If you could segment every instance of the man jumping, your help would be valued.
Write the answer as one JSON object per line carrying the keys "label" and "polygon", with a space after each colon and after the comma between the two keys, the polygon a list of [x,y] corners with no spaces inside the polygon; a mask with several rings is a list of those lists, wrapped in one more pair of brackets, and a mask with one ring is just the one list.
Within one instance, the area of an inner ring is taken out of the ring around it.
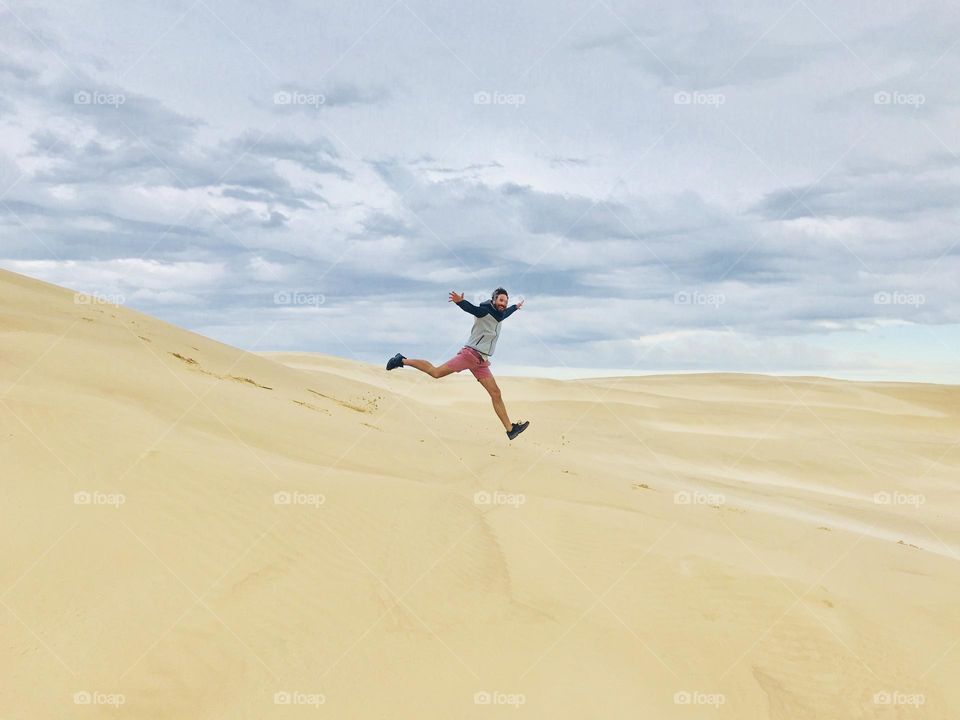
{"label": "man jumping", "polygon": [[501,396],[501,392],[490,370],[489,357],[493,354],[499,334],[501,322],[523,306],[523,301],[507,308],[508,294],[504,288],[496,288],[491,299],[483,302],[478,307],[465,300],[462,293],[449,292],[449,300],[476,317],[468,342],[456,356],[438,367],[425,360],[409,359],[398,353],[387,362],[386,367],[388,371],[405,366],[411,366],[435,378],[441,378],[468,368],[490,395],[496,414],[505,427],[508,438],[512,440],[527,428],[529,421],[511,424]]}

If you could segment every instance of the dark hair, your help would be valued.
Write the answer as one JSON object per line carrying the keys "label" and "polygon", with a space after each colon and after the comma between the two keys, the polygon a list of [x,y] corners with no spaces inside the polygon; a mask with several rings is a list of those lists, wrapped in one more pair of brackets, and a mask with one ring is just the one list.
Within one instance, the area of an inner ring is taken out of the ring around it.
{"label": "dark hair", "polygon": [[495,301],[497,297],[501,294],[507,295],[509,298],[509,293],[503,287],[498,287],[493,293],[491,299]]}

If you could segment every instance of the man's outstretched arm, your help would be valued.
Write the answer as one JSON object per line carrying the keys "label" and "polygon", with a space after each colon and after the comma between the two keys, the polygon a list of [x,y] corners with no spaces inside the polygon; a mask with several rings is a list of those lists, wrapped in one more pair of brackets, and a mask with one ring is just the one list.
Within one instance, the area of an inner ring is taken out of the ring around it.
{"label": "man's outstretched arm", "polygon": [[449,297],[449,301],[457,304],[463,310],[477,317],[482,317],[486,315],[487,311],[471,304],[469,301],[465,300],[463,294],[451,291]]}

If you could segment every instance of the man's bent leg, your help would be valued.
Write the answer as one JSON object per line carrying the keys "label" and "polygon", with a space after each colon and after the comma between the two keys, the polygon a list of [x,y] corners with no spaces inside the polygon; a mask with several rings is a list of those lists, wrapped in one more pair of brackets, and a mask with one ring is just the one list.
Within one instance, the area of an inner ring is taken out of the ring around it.
{"label": "man's bent leg", "polygon": [[426,360],[404,358],[403,365],[415,368],[435,378],[440,378],[455,372],[452,368],[445,364],[436,367]]}
{"label": "man's bent leg", "polygon": [[508,432],[512,429],[512,424],[509,419],[505,406],[503,402],[501,392],[494,377],[486,377],[484,378],[478,378],[479,382],[490,394],[494,410]]}

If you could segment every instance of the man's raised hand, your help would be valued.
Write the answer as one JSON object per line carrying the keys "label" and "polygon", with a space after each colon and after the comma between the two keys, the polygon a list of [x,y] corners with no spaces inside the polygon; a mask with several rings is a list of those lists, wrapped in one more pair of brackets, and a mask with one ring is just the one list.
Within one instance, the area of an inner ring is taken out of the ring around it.
{"label": "man's raised hand", "polygon": [[464,297],[463,293],[458,294],[452,290],[449,295],[449,301],[456,303],[463,301]]}
{"label": "man's raised hand", "polygon": [[521,299],[517,304],[516,302],[516,306],[518,310],[522,308],[525,301],[525,299]]}

